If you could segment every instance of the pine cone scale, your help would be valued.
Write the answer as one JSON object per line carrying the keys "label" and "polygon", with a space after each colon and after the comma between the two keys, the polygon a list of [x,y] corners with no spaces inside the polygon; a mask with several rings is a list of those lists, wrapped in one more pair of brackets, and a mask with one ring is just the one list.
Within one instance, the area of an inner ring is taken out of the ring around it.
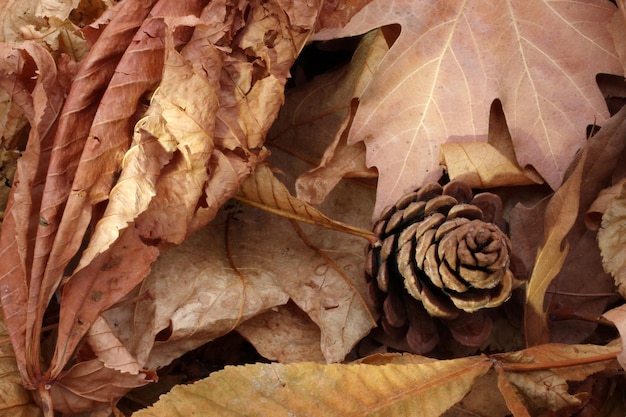
{"label": "pine cone scale", "polygon": [[[521,283],[509,269],[511,246],[509,239],[498,225],[507,225],[501,217],[502,203],[495,194],[486,193],[474,195],[466,183],[452,182],[443,187],[438,184],[429,184],[400,198],[396,205],[386,210],[373,229],[383,244],[369,246],[366,272],[371,288],[383,294],[381,326],[390,335],[404,334],[407,342],[417,352],[432,346],[437,335],[430,327],[415,320],[430,320],[448,327],[452,335],[462,343],[466,342],[473,346],[488,336],[493,324],[483,309],[493,309],[504,303]],[[482,319],[478,321],[472,314],[479,314]],[[470,331],[475,335],[463,334]]]}

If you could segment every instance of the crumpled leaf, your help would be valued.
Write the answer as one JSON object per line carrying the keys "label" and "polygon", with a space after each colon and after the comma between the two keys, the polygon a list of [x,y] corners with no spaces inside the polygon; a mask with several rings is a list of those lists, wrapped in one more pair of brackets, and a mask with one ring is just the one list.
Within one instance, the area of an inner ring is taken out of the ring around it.
{"label": "crumpled leaf", "polygon": [[626,182],[626,177],[617,183],[600,191],[600,192],[587,212],[585,220],[586,227],[591,230],[599,230],[601,225],[603,214],[606,212],[607,208],[611,202],[620,195],[623,186]]}
{"label": "crumpled leaf", "polygon": [[[612,359],[620,347],[612,346],[550,344],[546,344],[516,352],[506,353],[497,357],[506,365],[511,363],[524,364],[538,363],[547,365],[551,362],[557,363],[561,361],[578,361],[588,357],[596,357],[604,355],[611,359],[572,366],[565,366],[533,371],[522,372],[508,371],[504,372],[496,365],[498,372],[499,380],[498,384],[510,409],[518,411],[520,415],[536,415],[537,410],[549,410],[555,412],[570,407],[576,410],[582,405],[581,400],[584,394],[577,394],[573,395],[568,392],[568,381],[581,381],[591,374],[613,368]],[[525,414],[521,404],[529,404],[531,414]]]}
{"label": "crumpled leaf", "polygon": [[413,364],[397,364],[375,365],[361,364],[343,365],[337,364],[323,365],[311,363],[284,364],[260,364],[241,367],[228,367],[206,379],[189,386],[177,386],[151,407],[133,414],[134,417],[161,416],[186,416],[199,409],[216,416],[236,415],[265,416],[342,416],[350,415],[381,416],[402,415],[408,412],[422,416],[438,416],[455,403],[464,397],[476,379],[488,371],[492,363],[483,356]]}
{"label": "crumpled leaf", "polygon": [[[311,360],[340,361],[376,323],[365,297],[366,291],[362,275],[364,239],[314,226],[296,226],[286,219],[248,206],[237,205],[228,209],[204,229],[191,236],[180,246],[162,254],[136,295],[139,301],[105,313],[109,322],[115,322],[118,329],[133,329],[118,336],[145,367],[154,368],[163,366],[184,353],[232,330],[244,322],[241,333],[267,357],[294,361]],[[266,198],[275,194],[276,202],[305,205],[287,193],[266,165],[258,165],[258,171],[243,186],[242,193],[259,192],[256,185],[268,188],[261,194]],[[352,206],[341,197],[349,194],[364,201],[372,200],[371,192],[353,184],[343,184],[334,199],[329,199],[329,213],[346,213],[345,204]],[[350,208],[350,224],[369,223],[371,205],[361,203],[360,209]],[[254,322],[280,323],[280,329],[270,325],[250,330]],[[316,210],[319,219],[328,219]],[[271,337],[273,344],[264,343]]]}
{"label": "crumpled leaf", "polygon": [[73,10],[77,9],[80,2],[79,0],[66,1],[26,0],[7,0],[0,5],[0,42],[19,43],[26,41],[36,41],[49,50],[67,54],[77,61],[83,58],[88,50],[88,46],[78,26],[68,18]]}
{"label": "crumpled leaf", "polygon": [[[320,204],[340,180],[345,176],[370,177],[376,176],[375,172],[365,166],[365,147],[362,143],[347,145],[347,136],[355,108],[351,103],[354,98],[358,98],[372,78],[378,65],[389,48],[381,29],[365,35],[355,52],[349,65],[331,73],[318,76],[305,85],[296,89],[287,91],[285,104],[268,135],[268,144],[284,148],[293,149],[293,143],[304,141],[326,146],[318,166],[300,175],[295,184],[297,198],[312,204]],[[303,157],[316,162],[318,150],[311,146]],[[327,145],[329,137],[334,138],[333,142]]]}
{"label": "crumpled leaf", "polygon": [[[525,313],[525,335],[528,346],[546,343],[552,340],[544,298],[551,283],[557,289],[545,299],[549,311],[557,307],[568,306],[573,309],[588,309],[598,315],[602,313],[607,301],[606,292],[612,288],[610,277],[602,276],[603,272],[593,260],[594,256],[599,257],[594,240],[594,235],[585,228],[585,214],[596,196],[610,181],[612,172],[619,162],[614,155],[620,155],[626,145],[623,140],[623,133],[626,128],[626,110],[621,110],[607,122],[600,132],[589,140],[568,179],[552,196],[545,210],[544,223],[544,234],[528,286]],[[579,294],[585,291],[589,293],[599,293],[599,297],[595,300],[566,297],[568,292]],[[560,324],[553,329],[564,333],[557,341],[569,336],[573,330]],[[584,333],[589,334],[595,327],[593,323],[579,323],[574,326],[588,326]],[[559,295],[557,291],[563,291],[564,295]]]}
{"label": "crumpled leaf", "polygon": [[623,298],[626,298],[626,235],[623,228],[626,224],[626,182],[623,182],[619,195],[612,199],[602,217],[602,225],[598,233],[598,242],[602,256],[602,263],[605,270],[613,276],[617,290]]}
{"label": "crumpled leaf", "polygon": [[158,379],[155,372],[151,371],[142,372],[137,374],[124,373],[108,368],[99,359],[94,359],[76,363],[69,369],[61,373],[49,392],[55,409],[70,415],[91,410],[104,404],[110,404],[116,401],[133,388],[141,387]]}
{"label": "crumpled leaf", "polygon": [[396,1],[391,8],[389,2],[379,0],[368,4],[343,30],[322,32],[315,39],[354,35],[382,25],[398,23],[402,26],[400,35],[380,65],[381,69],[362,96],[349,137],[349,143],[365,140],[368,165],[377,167],[380,174],[376,214],[406,192],[440,177],[439,148],[441,143],[455,141],[486,141],[489,108],[493,99],[500,99],[510,127],[519,166],[532,165],[554,190],[560,185],[576,152],[584,143],[586,125],[595,121],[601,123],[609,116],[603,98],[595,83],[595,75],[600,72],[619,73],[621,69],[607,26],[615,10],[612,5],[603,1],[579,2],[546,2],[542,0],[508,0],[495,4],[490,1],[451,4],[434,2]]}

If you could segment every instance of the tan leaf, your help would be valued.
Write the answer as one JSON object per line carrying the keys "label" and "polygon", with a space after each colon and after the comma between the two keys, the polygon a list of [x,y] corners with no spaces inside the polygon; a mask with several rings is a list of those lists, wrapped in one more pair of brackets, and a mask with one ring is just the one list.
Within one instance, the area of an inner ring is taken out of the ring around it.
{"label": "tan leaf", "polygon": [[281,216],[296,220],[359,236],[369,240],[374,239],[373,233],[329,218],[312,206],[297,198],[292,196],[283,184],[276,178],[267,164],[261,164],[256,169],[254,175],[244,182],[237,198],[246,203]]}
{"label": "tan leaf", "polygon": [[[593,234],[589,233],[585,225],[585,215],[599,191],[610,181],[612,173],[619,162],[615,155],[621,155],[626,145],[621,138],[626,127],[626,111],[622,110],[610,119],[596,136],[592,137],[583,150],[571,174],[563,185],[555,193],[546,207],[544,219],[544,239],[539,250],[527,290],[527,299],[525,313],[525,335],[528,346],[545,343],[551,340],[547,317],[544,307],[544,299],[547,290],[553,279],[557,292],[549,295],[547,299],[549,311],[559,305],[570,306],[573,310],[589,308],[589,300],[566,298],[569,292],[581,293],[581,287],[588,293],[597,293],[598,297],[588,311],[593,314],[601,314],[608,300],[607,293],[603,294],[611,284],[609,278],[603,275],[596,262],[591,262],[594,256],[598,257],[598,251],[593,244]],[[571,329],[564,329],[563,334],[571,333]],[[584,190],[580,187],[584,178]],[[564,291],[561,296],[557,291]]]}
{"label": "tan leaf", "polygon": [[377,166],[380,175],[376,214],[409,190],[440,177],[439,148],[441,143],[456,141],[486,141],[489,109],[493,99],[500,99],[510,127],[519,166],[532,165],[554,190],[560,185],[576,152],[584,144],[586,124],[603,121],[609,116],[603,99],[594,78],[598,72],[618,73],[622,71],[607,26],[616,8],[603,1],[577,3],[516,0],[458,3],[417,2],[410,0],[394,2],[392,8],[385,0],[377,0],[364,7],[346,27],[339,31],[318,34],[317,39],[361,33],[378,26],[399,23],[402,27],[400,36],[382,62],[378,73],[363,95],[350,134],[349,143],[365,140],[368,165]]}
{"label": "tan leaf", "polygon": [[[320,204],[336,184],[345,176],[371,177],[376,174],[365,166],[365,148],[363,144],[347,145],[347,135],[354,112],[351,106],[352,98],[359,98],[388,49],[382,30],[378,30],[366,35],[360,43],[348,67],[329,74],[320,75],[302,87],[287,92],[285,104],[268,135],[269,144],[294,150],[293,143],[304,141],[327,147],[317,167],[299,176],[296,185],[296,195],[301,199],[312,204]],[[310,146],[307,154],[302,156],[317,164],[318,151]],[[334,138],[331,144],[327,145],[330,138]]]}
{"label": "tan leaf", "polygon": [[30,40],[38,42],[48,50],[67,54],[77,61],[83,58],[88,50],[88,45],[81,33],[80,28],[69,19],[70,13],[79,5],[79,0],[66,1],[62,2],[41,0],[10,0],[2,3],[0,7],[0,19],[2,30],[0,34],[0,42],[19,43]]}
{"label": "tan leaf", "polygon": [[351,365],[302,363],[285,365],[273,364],[248,365],[243,367],[229,367],[198,383],[188,386],[177,386],[152,407],[135,413],[133,417],[162,416],[185,416],[199,409],[216,416],[250,415],[265,416],[344,416],[349,415],[384,416],[411,414],[423,416],[438,416],[455,403],[464,397],[476,379],[487,372],[491,364],[484,356],[452,360],[404,365],[371,365],[359,364]]}
{"label": "tan leaf", "polygon": [[619,195],[612,199],[602,217],[602,226],[598,232],[598,241],[602,256],[602,262],[605,270],[613,276],[617,290],[623,298],[626,298],[626,237],[624,233],[624,226],[626,223],[626,182],[623,182],[621,188]]}
{"label": "tan leaf", "polygon": [[[507,383],[500,380],[499,385],[507,403],[511,405],[514,411],[520,410],[518,415],[524,415],[521,405],[520,397],[531,405],[531,410],[547,409],[554,412],[569,407],[578,408],[582,405],[580,394],[573,395],[569,394],[567,381],[580,381],[590,375],[613,367],[612,360],[619,348],[612,346],[546,344],[516,352],[500,355],[499,359],[506,365],[512,365],[506,373]],[[515,364],[522,365],[536,363],[542,366],[542,370],[515,372]],[[585,359],[589,359],[588,363],[576,365]],[[544,369],[550,366],[551,361],[555,366],[550,369]],[[606,357],[606,361],[597,360]],[[570,366],[563,366],[566,362]]]}
{"label": "tan leaf", "polygon": [[192,235],[181,245],[163,254],[153,266],[152,272],[141,285],[140,294],[150,294],[127,308],[135,312],[131,322],[125,322],[123,326],[133,329],[132,339],[128,343],[130,350],[144,367],[154,369],[167,365],[174,359],[189,351],[234,329],[238,323],[288,301],[288,295],[276,286],[271,276],[260,265],[240,275],[233,271],[228,261],[224,244],[224,218],[215,225],[210,225]]}
{"label": "tan leaf", "polygon": [[609,311],[604,313],[603,316],[614,323],[618,330],[620,334],[622,343],[622,350],[619,354],[617,358],[619,362],[623,369],[626,369],[626,305],[621,305]]}
{"label": "tan leaf", "polygon": [[541,177],[532,169],[528,167],[524,168],[520,167],[517,161],[512,140],[501,105],[498,101],[491,105],[488,138],[488,142],[459,142],[441,143],[440,158],[451,180],[461,180],[467,183],[473,188],[482,189],[543,183]]}
{"label": "tan leaf", "polygon": [[321,336],[320,328],[298,307],[291,302],[285,305],[276,307],[264,313],[243,322],[235,330],[252,343],[256,349],[264,358],[282,363],[299,362],[303,361],[324,362],[325,360],[320,344]]}
{"label": "tan leaf", "polygon": [[499,367],[495,367],[498,378],[497,386],[505,400],[508,409],[512,412],[514,417],[531,417],[531,415],[526,407],[521,393],[512,382],[508,379],[506,374],[503,369]]}

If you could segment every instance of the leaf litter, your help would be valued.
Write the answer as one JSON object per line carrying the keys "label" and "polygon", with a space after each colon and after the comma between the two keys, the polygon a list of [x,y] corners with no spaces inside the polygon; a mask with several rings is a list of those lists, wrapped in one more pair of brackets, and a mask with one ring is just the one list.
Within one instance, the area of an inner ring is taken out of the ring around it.
{"label": "leaf litter", "polygon": [[[621,264],[608,262],[624,245],[607,237],[620,227],[618,192],[609,197],[599,235],[585,226],[586,213],[600,191],[622,180],[623,111],[610,119],[593,78],[599,72],[623,73],[622,45],[610,37],[621,30],[622,13],[604,2],[561,6],[510,0],[488,10],[483,2],[470,9],[461,4],[443,9],[422,2],[396,3],[384,14],[375,0],[343,28],[364,3],[315,3],[315,7],[268,2],[175,2],[163,0],[92,5],[108,10],[101,15],[77,5],[85,21],[42,6],[29,24],[45,16],[59,38],[26,35],[8,24],[3,36],[19,44],[2,44],[1,85],[11,104],[0,104],[6,135],[16,141],[27,122],[30,134],[17,168],[0,239],[3,256],[0,285],[9,338],[15,350],[12,386],[18,369],[22,383],[34,391],[45,413],[119,413],[112,405],[133,388],[158,380],[156,371],[192,349],[237,330],[267,359],[288,363],[229,368],[190,388],[177,388],[154,409],[171,416],[183,402],[194,408],[220,400],[236,411],[240,398],[263,407],[247,411],[251,415],[279,398],[286,400],[275,412],[341,413],[358,409],[366,415],[389,415],[409,408],[433,415],[469,408],[480,379],[518,416],[544,411],[573,413],[587,406],[604,374],[615,372],[619,350],[601,330],[608,322],[598,317],[611,306],[616,307],[605,315],[622,333],[624,321],[613,285],[620,286]],[[478,175],[477,186],[512,196],[507,209],[517,256],[530,276],[523,324],[529,349],[489,356],[452,349],[453,354],[470,357],[440,361],[407,355],[368,365],[322,364],[386,349],[368,335],[378,316],[368,300],[362,274],[363,248],[370,219],[398,194],[441,176],[440,147],[448,175]],[[356,33],[399,22],[400,36],[389,26],[365,36],[348,67],[318,78],[282,97],[291,64],[315,29],[319,40]],[[569,33],[581,53],[566,61],[545,41],[554,33]],[[231,385],[243,375],[248,392],[211,397],[204,384]],[[544,181],[557,191],[533,208],[511,207],[517,200],[530,207],[538,195],[526,184]],[[61,305],[54,334],[41,328],[49,302]],[[371,177],[380,172],[376,194],[362,182],[340,181],[343,177]],[[354,404],[336,393],[349,381],[360,388]],[[72,52],[62,40],[68,30],[88,42]],[[15,390],[9,410],[34,410]],[[503,25],[517,29],[493,43],[490,32]],[[597,122],[605,126],[585,143],[584,125]],[[20,5],[10,1],[1,12],[7,22]],[[420,45],[433,60],[409,58]],[[285,99],[285,108],[266,141],[264,140]],[[454,159],[446,149],[460,150],[466,162]],[[536,17],[549,20],[537,31]],[[555,346],[554,342],[597,344]],[[34,10],[35,2],[23,3],[24,10]],[[396,13],[416,9],[420,16]],[[326,409],[310,407],[324,399]],[[262,387],[278,387],[269,395]]]}

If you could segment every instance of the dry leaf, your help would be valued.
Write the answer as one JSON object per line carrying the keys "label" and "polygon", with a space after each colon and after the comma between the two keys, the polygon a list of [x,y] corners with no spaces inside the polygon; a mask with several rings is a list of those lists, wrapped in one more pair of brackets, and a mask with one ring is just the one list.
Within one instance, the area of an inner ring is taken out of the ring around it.
{"label": "dry leaf", "polygon": [[0,310],[0,417],[38,417],[42,414],[39,409],[33,402],[29,392],[22,386],[20,374],[16,361],[15,355],[11,346],[8,333],[4,321],[3,313]]}
{"label": "dry leaf", "polygon": [[[598,315],[602,313],[607,301],[607,287],[612,285],[593,260],[593,256],[598,256],[597,249],[594,253],[593,237],[584,226],[585,214],[596,196],[610,181],[612,172],[619,162],[614,155],[620,155],[626,145],[622,139],[626,123],[626,111],[622,110],[609,120],[597,135],[591,138],[583,150],[571,174],[563,185],[551,198],[546,208],[544,220],[544,239],[539,250],[527,290],[527,299],[525,313],[525,335],[528,346],[532,346],[558,339],[551,339],[544,301],[548,287],[556,277],[553,284],[555,291],[546,298],[549,310],[568,306],[574,310],[581,309]],[[570,292],[598,294],[598,298],[591,303],[589,299],[571,298],[566,296]],[[571,333],[571,328],[557,326],[563,333],[559,340]],[[588,335],[594,324],[580,324]]]}
{"label": "dry leaf", "polygon": [[517,161],[513,144],[501,105],[498,100],[491,106],[488,137],[488,142],[458,142],[442,143],[440,150],[440,159],[451,180],[462,180],[475,189],[484,189],[509,186],[517,186],[543,183],[541,177],[532,169],[528,167],[524,168],[520,167]]}
{"label": "dry leaf", "polygon": [[294,302],[290,302],[285,305],[276,307],[242,323],[235,329],[254,345],[259,354],[268,360],[286,363],[307,361],[318,362],[326,362],[320,345],[321,335],[320,329]]}
{"label": "dry leaf", "polygon": [[207,379],[188,386],[177,386],[168,394],[162,397],[154,406],[133,414],[134,417],[160,416],[186,416],[199,409],[217,416],[245,415],[254,416],[344,416],[349,415],[384,416],[414,414],[436,417],[465,396],[476,379],[488,371],[492,363],[480,356],[461,359],[414,364],[352,365],[302,363],[285,365],[277,364],[261,364],[242,367],[228,367]]}
{"label": "dry leaf", "polygon": [[[501,370],[499,385],[507,403],[513,411],[517,411],[516,415],[526,415],[521,407],[522,401],[529,406],[530,415],[536,415],[539,410],[549,410],[555,412],[565,409],[570,408],[576,411],[581,408],[584,394],[577,394],[573,395],[568,392],[568,381],[581,381],[591,374],[613,368],[612,359],[619,348],[612,346],[578,345],[546,344],[516,352],[509,353],[498,356],[503,364],[517,363],[522,364],[536,363],[544,365],[544,369],[540,370],[523,372],[513,372],[509,371],[505,373],[507,381],[502,381]],[[595,361],[575,366],[576,361],[580,361],[586,358],[595,358],[603,356],[611,358],[604,361]],[[545,369],[552,362],[557,363],[569,360],[573,363],[568,366]]]}
{"label": "dry leaf", "polygon": [[[382,31],[378,30],[365,35],[354,54],[349,66],[340,69],[332,73],[318,76],[304,86],[287,92],[285,104],[268,135],[268,144],[294,150],[294,142],[316,143],[326,147],[318,166],[300,175],[296,183],[296,193],[297,197],[311,204],[320,204],[336,184],[345,176],[371,177],[376,174],[365,167],[365,148],[363,144],[347,145],[346,140],[354,112],[351,106],[352,99],[360,96],[373,76],[388,47]],[[298,156],[315,163],[317,149],[310,145],[306,153]],[[332,137],[332,143],[326,145]]]}
{"label": "dry leaf", "polygon": [[622,350],[617,358],[619,362],[623,369],[626,369],[626,305],[622,305],[608,311],[604,313],[603,316],[614,323],[618,330],[620,334],[622,343]]}
{"label": "dry leaf", "polygon": [[600,228],[603,216],[610,202],[620,195],[623,186],[626,182],[626,178],[615,184],[600,191],[598,195],[587,212],[585,220],[585,224],[588,229],[596,231]]}
{"label": "dry leaf", "polygon": [[621,186],[620,194],[612,199],[602,217],[602,226],[598,232],[598,241],[602,256],[602,263],[605,270],[613,276],[617,290],[623,298],[626,298],[626,235],[624,232],[624,227],[626,223],[626,181]]}
{"label": "dry leaf", "polygon": [[[581,3],[510,0],[499,2],[448,3],[404,1],[390,3],[380,0],[368,4],[343,30],[317,34],[318,39],[362,33],[374,27],[396,23],[402,26],[400,36],[382,62],[379,71],[363,95],[350,134],[349,143],[365,140],[368,165],[377,167],[380,174],[376,213],[395,202],[404,193],[440,177],[439,148],[441,143],[455,141],[486,141],[489,109],[493,99],[500,99],[509,124],[519,165],[532,165],[554,190],[559,186],[576,152],[584,144],[586,124],[604,121],[608,116],[605,103],[595,83],[595,75],[600,72],[617,73],[622,72],[607,26],[616,10],[612,4],[600,0]],[[499,34],[494,42],[493,33]]]}

